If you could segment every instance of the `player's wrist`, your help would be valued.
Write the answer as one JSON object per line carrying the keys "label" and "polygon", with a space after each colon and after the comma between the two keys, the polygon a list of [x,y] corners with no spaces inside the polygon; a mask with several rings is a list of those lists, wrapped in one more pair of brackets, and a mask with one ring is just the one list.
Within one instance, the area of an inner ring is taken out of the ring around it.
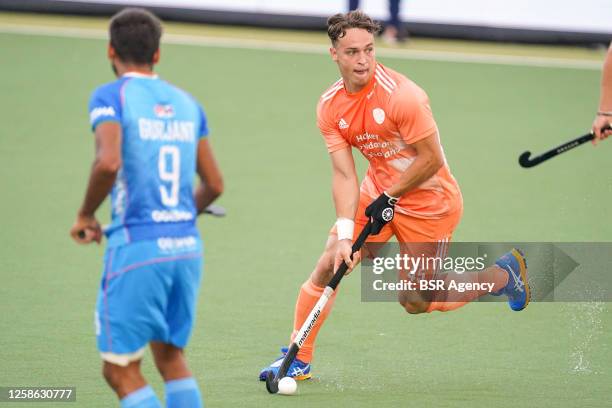
{"label": "player's wrist", "polygon": [[78,218],[82,218],[89,219],[94,218],[94,213],[82,208],[80,208],[77,214]]}
{"label": "player's wrist", "polygon": [[390,205],[394,205],[399,201],[400,197],[395,197],[397,196],[392,195],[386,191],[384,191],[383,194],[389,198],[388,204],[389,203]]}
{"label": "player's wrist", "polygon": [[353,220],[348,218],[343,217],[339,217],[336,222],[337,236],[338,234],[338,240],[352,240],[354,231],[354,226],[355,224]]}
{"label": "player's wrist", "polygon": [[597,116],[599,116],[612,117],[612,111],[610,110],[600,110],[598,111],[597,112]]}

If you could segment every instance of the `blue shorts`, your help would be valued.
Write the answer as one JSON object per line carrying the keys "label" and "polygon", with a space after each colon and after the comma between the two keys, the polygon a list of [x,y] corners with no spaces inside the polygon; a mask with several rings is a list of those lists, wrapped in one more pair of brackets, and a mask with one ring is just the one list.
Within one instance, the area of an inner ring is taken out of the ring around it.
{"label": "blue shorts", "polygon": [[194,319],[203,261],[201,240],[196,236],[138,241],[124,245],[108,248],[105,255],[103,273],[97,302],[95,318],[97,342],[98,348],[104,358],[105,354],[122,355],[142,352],[149,341],[158,341],[174,345],[180,348],[185,347],[190,336]]}

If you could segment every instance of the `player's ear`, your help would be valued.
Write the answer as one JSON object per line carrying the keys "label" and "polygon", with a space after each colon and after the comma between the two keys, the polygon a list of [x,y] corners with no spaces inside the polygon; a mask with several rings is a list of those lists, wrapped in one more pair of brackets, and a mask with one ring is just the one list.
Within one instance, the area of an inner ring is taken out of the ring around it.
{"label": "player's ear", "polygon": [[160,58],[160,49],[158,48],[155,52],[153,56],[152,62],[153,64],[154,65],[158,63]]}
{"label": "player's ear", "polygon": [[337,63],[338,57],[336,48],[332,46],[332,47],[329,48],[329,51],[333,61]]}
{"label": "player's ear", "polygon": [[116,52],[114,48],[109,41],[107,52],[107,57],[108,55],[109,60],[113,60],[117,57]]}

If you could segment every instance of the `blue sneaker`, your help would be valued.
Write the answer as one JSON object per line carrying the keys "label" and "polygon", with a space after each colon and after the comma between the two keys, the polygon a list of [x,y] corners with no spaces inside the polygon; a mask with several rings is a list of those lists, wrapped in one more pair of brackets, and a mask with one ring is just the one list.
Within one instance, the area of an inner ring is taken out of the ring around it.
{"label": "blue sneaker", "polygon": [[[311,375],[310,371],[311,367],[309,363],[306,363],[296,358],[292,363],[288,371],[287,376],[291,377],[298,381],[310,379],[312,375]],[[271,371],[276,375],[285,355],[289,348],[281,348],[282,355],[267,367],[261,370],[259,377],[259,381],[265,381],[267,376],[268,372]]]}
{"label": "blue sneaker", "polygon": [[496,261],[496,265],[505,270],[508,274],[508,283],[503,289],[494,295],[499,295],[504,294],[508,296],[508,302],[511,309],[515,311],[521,311],[529,304],[531,296],[529,284],[527,277],[527,262],[525,256],[520,250],[513,248],[511,251],[505,254]]}

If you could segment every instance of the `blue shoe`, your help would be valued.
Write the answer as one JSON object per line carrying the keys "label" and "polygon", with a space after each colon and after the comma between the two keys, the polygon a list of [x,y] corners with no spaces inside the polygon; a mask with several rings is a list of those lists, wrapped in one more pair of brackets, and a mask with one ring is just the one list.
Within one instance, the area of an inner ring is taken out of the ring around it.
{"label": "blue shoe", "polygon": [[520,250],[513,248],[512,250],[501,257],[496,261],[496,265],[505,270],[508,274],[508,284],[499,292],[494,295],[499,295],[504,294],[508,296],[508,302],[511,309],[515,311],[521,311],[529,304],[531,297],[529,283],[527,277],[527,262],[525,256]]}
{"label": "blue shoe", "polygon": [[[306,363],[296,358],[292,363],[288,371],[287,376],[291,377],[298,381],[310,379],[312,375],[310,374],[311,367],[309,363]],[[267,367],[262,370],[259,375],[259,381],[265,381],[268,374],[271,370],[275,376],[289,348],[281,348],[282,355]]]}

